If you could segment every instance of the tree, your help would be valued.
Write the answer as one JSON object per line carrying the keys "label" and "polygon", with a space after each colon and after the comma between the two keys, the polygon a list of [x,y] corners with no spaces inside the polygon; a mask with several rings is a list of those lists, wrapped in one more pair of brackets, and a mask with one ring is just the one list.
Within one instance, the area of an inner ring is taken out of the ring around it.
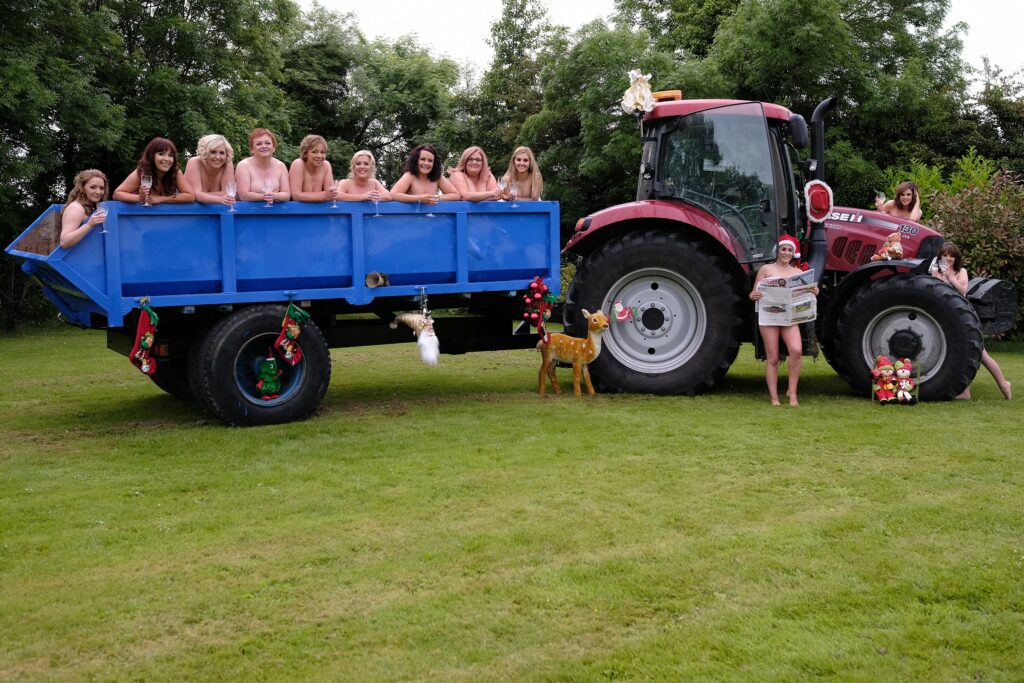
{"label": "tree", "polygon": [[657,49],[672,54],[677,58],[695,58],[702,59],[707,56],[721,22],[736,11],[741,0],[636,0],[616,0],[617,15],[618,21],[626,26],[645,29],[655,41]]}
{"label": "tree", "polygon": [[545,175],[545,198],[561,201],[563,235],[580,216],[599,208],[628,200],[635,196],[641,146],[637,119],[620,110],[619,103],[629,83],[628,71],[633,68],[653,73],[653,82],[659,83],[672,68],[671,57],[653,49],[645,33],[626,29],[611,30],[598,20],[579,30],[574,46],[553,58],[543,72],[543,109],[525,122],[521,135],[523,142],[538,152],[538,161]]}
{"label": "tree", "polygon": [[490,67],[481,80],[476,106],[468,109],[473,118],[477,144],[492,152],[496,162],[510,154],[518,139],[521,128],[528,117],[540,111],[543,99],[540,77],[549,47],[564,33],[564,29],[552,26],[548,20],[546,10],[539,0],[503,0],[501,17],[491,25],[491,35],[489,43],[495,52]]}

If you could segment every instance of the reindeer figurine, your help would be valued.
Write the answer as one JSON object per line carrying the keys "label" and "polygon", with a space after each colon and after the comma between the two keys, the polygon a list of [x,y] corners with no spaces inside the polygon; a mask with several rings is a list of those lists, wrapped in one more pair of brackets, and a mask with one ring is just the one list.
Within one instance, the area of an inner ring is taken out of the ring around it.
{"label": "reindeer figurine", "polygon": [[543,397],[546,388],[545,373],[549,377],[555,393],[561,393],[555,371],[556,362],[572,363],[573,371],[574,395],[581,396],[581,374],[585,382],[589,396],[595,394],[591,380],[588,366],[601,352],[601,335],[609,328],[609,320],[602,311],[591,313],[583,308],[582,313],[588,324],[588,335],[586,339],[579,338],[559,333],[551,334],[549,342],[540,341],[536,347],[543,357],[539,373],[539,392]]}

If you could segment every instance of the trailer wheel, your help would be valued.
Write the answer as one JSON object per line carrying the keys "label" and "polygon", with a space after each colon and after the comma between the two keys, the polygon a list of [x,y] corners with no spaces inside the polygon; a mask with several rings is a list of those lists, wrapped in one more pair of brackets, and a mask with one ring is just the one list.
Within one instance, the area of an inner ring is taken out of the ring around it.
{"label": "trailer wheel", "polygon": [[196,397],[189,382],[189,366],[187,358],[177,359],[158,360],[156,373],[148,377],[159,388],[176,399],[184,401],[195,401]]}
{"label": "trailer wheel", "polygon": [[568,291],[564,315],[567,331],[582,337],[587,332],[581,309],[610,311],[617,300],[636,314],[624,323],[612,320],[610,328],[602,337],[602,352],[589,368],[596,384],[604,390],[661,394],[696,394],[708,389],[723,377],[737,356],[742,325],[742,311],[736,283],[725,263],[704,245],[665,230],[630,233],[610,241],[581,264]]}
{"label": "trailer wheel", "polygon": [[857,393],[868,396],[872,382],[870,372],[878,355],[888,355],[891,359],[906,357],[914,361],[920,373],[919,388],[921,401],[951,399],[968,387],[977,372],[983,347],[980,322],[971,304],[951,287],[929,276],[900,274],[872,281],[851,297],[844,307],[837,324],[835,352],[840,360],[837,371]]}
{"label": "trailer wheel", "polygon": [[317,409],[330,382],[331,362],[328,346],[318,327],[312,321],[305,325],[298,340],[304,356],[297,366],[291,366],[279,361],[282,385],[278,396],[271,400],[263,400],[256,386],[259,367],[279,333],[285,310],[283,306],[262,305],[242,309],[214,324],[198,346],[190,364],[190,378],[198,399],[211,412],[231,425],[242,426],[266,425],[306,419]]}

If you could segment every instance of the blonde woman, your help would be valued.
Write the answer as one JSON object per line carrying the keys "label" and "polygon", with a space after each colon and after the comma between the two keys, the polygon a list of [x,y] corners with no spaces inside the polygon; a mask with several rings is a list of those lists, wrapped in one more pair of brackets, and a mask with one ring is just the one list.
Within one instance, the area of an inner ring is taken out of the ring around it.
{"label": "blonde woman", "polygon": [[289,170],[289,182],[292,192],[292,199],[305,202],[324,202],[336,199],[337,190],[331,165],[327,160],[328,147],[325,139],[319,135],[308,135],[300,142],[300,158],[293,160]]}
{"label": "blonde woman", "polygon": [[499,184],[502,188],[502,199],[540,200],[543,190],[543,179],[531,149],[521,145],[515,149],[509,162],[508,168]]}
{"label": "blonde woman", "polygon": [[95,226],[104,223],[107,212],[97,209],[97,204],[107,198],[109,185],[105,174],[95,169],[88,169],[80,172],[75,176],[72,189],[69,193],[62,214],[62,226],[60,238],[60,246],[65,249],[70,249],[83,239]]}
{"label": "blonde woman", "polygon": [[344,201],[391,201],[391,195],[380,181],[376,179],[376,163],[373,154],[367,150],[360,150],[355,153],[351,159],[349,176],[340,182],[338,198]]}
{"label": "blonde woman", "polygon": [[471,146],[463,152],[456,166],[449,170],[449,177],[452,184],[458,191],[462,199],[468,201],[495,201],[501,199],[501,194],[498,189],[497,182],[490,168],[486,154],[480,146]]}
{"label": "blonde woman", "polygon": [[198,202],[206,204],[221,204],[230,205],[236,203],[233,194],[228,194],[228,185],[234,183],[233,148],[223,135],[209,134],[199,139],[197,146],[197,154],[186,162],[185,176],[193,188]]}

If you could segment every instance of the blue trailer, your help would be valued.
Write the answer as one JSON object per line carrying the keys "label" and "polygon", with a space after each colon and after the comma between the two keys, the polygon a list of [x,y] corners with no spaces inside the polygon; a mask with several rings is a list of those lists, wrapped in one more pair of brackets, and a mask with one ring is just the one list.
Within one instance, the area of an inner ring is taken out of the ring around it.
{"label": "blue trailer", "polygon": [[[317,408],[330,382],[330,348],[411,341],[409,330],[388,327],[397,312],[419,309],[424,295],[432,308],[458,311],[434,320],[442,354],[529,347],[538,339],[522,322],[522,297],[534,277],[542,276],[556,296],[560,289],[559,210],[556,202],[444,202],[432,207],[388,202],[378,205],[343,202],[336,205],[289,202],[268,206],[240,201],[233,212],[226,207],[196,204],[149,207],[109,201],[105,232],[95,229],[69,251],[59,247],[61,205],[53,205],[6,249],[38,283],[68,323],[107,331],[108,347],[128,356],[144,296],[160,318],[154,347],[157,369],[152,381],[174,397],[197,400],[228,423],[238,425],[270,424],[306,418]],[[278,334],[288,302],[298,304],[312,316],[300,335],[303,360],[296,366],[283,365],[282,388],[277,398],[265,401],[255,387],[259,365]]]}

